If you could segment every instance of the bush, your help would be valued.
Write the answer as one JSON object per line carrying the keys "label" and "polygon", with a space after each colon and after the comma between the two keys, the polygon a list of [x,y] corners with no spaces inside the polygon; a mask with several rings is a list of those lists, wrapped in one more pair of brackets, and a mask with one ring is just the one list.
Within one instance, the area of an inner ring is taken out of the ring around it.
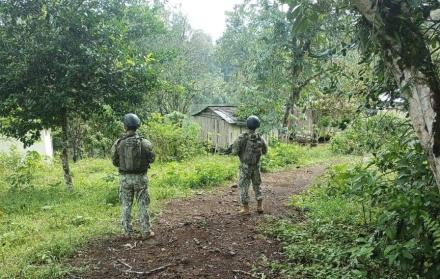
{"label": "bush", "polygon": [[205,152],[200,137],[200,129],[198,125],[192,122],[183,115],[178,113],[174,113],[164,117],[154,113],[152,117],[145,125],[141,126],[140,131],[143,135],[153,143],[154,149],[158,160],[163,162],[176,160],[178,161],[193,157],[194,156],[203,154]]}
{"label": "bush", "polygon": [[298,163],[300,158],[304,152],[304,148],[302,148],[298,145],[294,144],[288,144],[282,143],[275,141],[269,148],[268,154],[262,157],[261,162],[261,168],[263,172],[274,171],[290,165]]}
{"label": "bush", "polygon": [[377,147],[368,163],[359,163],[352,167],[348,165],[340,165],[330,169],[320,183],[313,187],[309,193],[294,198],[294,205],[306,212],[307,218],[304,223],[276,223],[267,230],[283,240],[289,265],[282,263],[273,267],[294,277],[329,278],[438,278],[440,270],[440,195],[427,162],[427,158],[412,130],[408,130]]}
{"label": "bush", "polygon": [[385,142],[392,141],[399,138],[407,131],[410,126],[408,120],[400,116],[395,113],[387,112],[368,117],[366,116],[357,118],[347,129],[335,135],[331,140],[331,147],[333,152],[345,154],[356,154],[360,155],[371,152],[377,152]]}
{"label": "bush", "polygon": [[34,180],[35,172],[43,168],[43,158],[37,152],[33,151],[28,152],[24,155],[20,153],[14,148],[8,153],[0,153],[0,173],[2,177],[4,177],[3,183],[11,190],[15,191],[16,190],[29,188],[34,186]]}

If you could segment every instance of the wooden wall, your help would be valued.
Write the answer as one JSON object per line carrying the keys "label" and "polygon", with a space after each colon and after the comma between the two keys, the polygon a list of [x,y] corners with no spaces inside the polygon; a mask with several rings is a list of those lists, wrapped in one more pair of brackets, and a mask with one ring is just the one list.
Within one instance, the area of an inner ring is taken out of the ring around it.
{"label": "wooden wall", "polygon": [[192,119],[201,126],[201,136],[203,140],[211,142],[213,147],[216,149],[224,149],[231,145],[240,134],[246,130],[244,127],[238,125],[230,124],[224,120],[212,111],[207,110],[203,112],[196,116],[193,116]]}

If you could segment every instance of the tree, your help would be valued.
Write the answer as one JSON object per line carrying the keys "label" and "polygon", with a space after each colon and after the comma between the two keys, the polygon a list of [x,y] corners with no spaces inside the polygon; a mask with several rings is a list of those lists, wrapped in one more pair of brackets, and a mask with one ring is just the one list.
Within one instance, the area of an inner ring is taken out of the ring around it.
{"label": "tree", "polygon": [[241,5],[237,5],[234,10],[228,14],[227,23],[227,28],[222,37],[218,42],[216,53],[230,95],[236,103],[240,104],[240,110],[239,115],[244,118],[252,113],[260,116],[264,125],[263,129],[280,128],[281,117],[285,100],[292,82],[288,70],[291,59],[287,48],[289,23],[286,19],[285,13],[277,3],[271,4],[270,1],[261,0],[256,2],[246,1]]}
{"label": "tree", "polygon": [[[62,162],[67,190],[73,189],[68,160],[68,140],[69,122],[72,117],[87,118],[94,114],[100,114],[108,104],[116,111],[124,110],[124,105],[139,102],[143,95],[154,86],[155,76],[150,64],[151,56],[136,50],[131,40],[135,35],[130,31],[139,30],[130,26],[128,19],[140,12],[145,15],[149,13],[149,7],[134,0],[93,0],[89,1],[59,0],[22,1],[7,0],[0,2],[0,57],[2,64],[0,71],[0,116],[7,120],[2,121],[1,132],[19,139],[26,145],[33,143],[39,136],[39,131],[44,128],[62,128]],[[143,30],[152,25],[145,25]]]}
{"label": "tree", "polygon": [[[307,94],[320,91],[318,87],[323,84],[331,83],[335,70],[339,68],[335,60],[345,59],[349,44],[345,42],[344,33],[339,32],[342,26],[348,24],[346,17],[340,17],[336,10],[324,15],[313,11],[314,5],[309,0],[293,1],[288,9],[281,1],[257,0],[259,1],[246,1],[241,5],[236,6],[235,10],[228,15],[227,28],[223,36],[219,41],[217,53],[225,79],[233,90],[243,108],[241,111],[243,116],[255,113],[263,117],[263,123],[270,123],[271,128],[281,128],[285,135],[289,134],[288,130],[292,128],[292,115],[295,107],[299,105],[302,92],[311,85],[315,90],[308,90]],[[345,44],[344,48],[340,47]]]}
{"label": "tree", "polygon": [[211,37],[200,30],[194,30],[190,25],[187,18],[180,11],[169,11],[162,8],[161,12],[166,29],[163,33],[155,36],[150,36],[150,34],[145,34],[140,41],[140,47],[151,52],[155,53],[155,61],[154,65],[158,73],[158,85],[146,101],[150,110],[148,114],[159,111],[163,115],[176,111],[187,113],[192,105],[197,102],[209,102],[217,98],[216,93],[222,92],[218,89],[222,86],[221,73],[214,60],[214,46]]}
{"label": "tree", "polygon": [[363,23],[373,36],[376,47],[375,52],[381,55],[385,64],[392,74],[400,89],[402,95],[409,101],[409,113],[413,126],[424,149],[428,156],[430,165],[435,177],[437,184],[440,190],[440,84],[437,68],[433,61],[429,44],[438,45],[439,41],[438,27],[439,23],[438,19],[427,24],[431,11],[439,8],[440,4],[438,1],[387,1],[355,0],[351,3],[363,16]]}
{"label": "tree", "polygon": [[[381,83],[377,88],[376,94],[386,93],[393,95],[399,95],[407,100],[410,118],[423,148],[428,156],[429,162],[440,190],[440,122],[439,118],[440,106],[440,85],[437,66],[434,62],[439,56],[435,53],[439,50],[440,40],[440,35],[438,31],[440,27],[439,14],[440,2],[432,0],[418,0],[414,1],[402,0],[377,1],[373,0],[331,1],[312,1],[286,0],[292,10],[304,4],[310,7],[311,14],[307,18],[316,17],[320,15],[334,13],[339,14],[339,18],[349,18],[349,24],[345,30],[350,31],[353,39],[364,55],[364,62],[376,65],[375,80]],[[294,16],[296,24],[300,25],[308,19],[302,17]],[[388,75],[393,77],[393,82],[389,81]],[[353,32],[355,24],[357,32]]]}

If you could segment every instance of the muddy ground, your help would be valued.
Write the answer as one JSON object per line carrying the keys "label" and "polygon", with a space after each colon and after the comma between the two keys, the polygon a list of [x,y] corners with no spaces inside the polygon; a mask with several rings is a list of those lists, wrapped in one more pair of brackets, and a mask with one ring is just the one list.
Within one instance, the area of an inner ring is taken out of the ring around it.
{"label": "muddy ground", "polygon": [[282,257],[280,244],[276,240],[267,238],[258,232],[258,225],[268,218],[276,218],[299,213],[287,205],[291,195],[299,193],[307,188],[315,178],[324,172],[325,165],[304,168],[263,175],[263,190],[265,194],[264,206],[266,214],[258,215],[255,211],[255,202],[251,203],[252,214],[248,216],[239,215],[238,189],[234,187],[221,188],[186,199],[174,200],[167,204],[152,226],[156,236],[150,240],[128,239],[120,237],[92,243],[85,249],[80,251],[69,261],[73,267],[88,267],[88,272],[80,274],[72,274],[67,278],[252,278],[253,267],[258,267],[259,272],[265,273],[253,278],[283,278],[279,274],[272,274],[266,263],[266,259],[276,260]]}

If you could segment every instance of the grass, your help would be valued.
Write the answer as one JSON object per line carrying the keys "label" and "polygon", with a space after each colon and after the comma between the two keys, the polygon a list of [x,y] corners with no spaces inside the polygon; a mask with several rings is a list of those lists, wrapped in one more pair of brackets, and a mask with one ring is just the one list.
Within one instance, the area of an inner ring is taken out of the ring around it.
{"label": "grass", "polygon": [[[62,180],[62,172],[59,164],[51,165],[42,164],[36,168],[28,184],[11,189],[7,178],[13,177],[17,173],[3,169],[0,190],[0,278],[58,278],[69,271],[62,263],[63,259],[73,254],[76,249],[92,239],[107,237],[121,232],[119,221],[120,213],[118,194],[118,174],[108,159],[88,159],[72,165],[72,171],[75,189],[73,193],[65,192]],[[234,158],[222,156],[206,156],[195,158],[190,162],[154,164],[149,174],[152,213],[157,213],[163,200],[190,195],[193,191],[215,185],[234,178],[237,172],[238,163]]]}
{"label": "grass", "polygon": [[[121,233],[118,191],[118,174],[108,159],[86,159],[71,165],[75,189],[73,193],[66,192],[63,185],[61,168],[59,162],[51,164],[42,163],[40,159],[30,156],[30,160],[22,160],[17,156],[0,155],[0,278],[59,278],[70,271],[62,262],[90,240],[104,238]],[[200,156],[188,161],[153,164],[149,172],[150,184],[151,208],[153,216],[158,213],[163,202],[173,198],[190,196],[196,191],[218,185],[235,178],[238,172],[238,158],[225,156]],[[298,166],[309,165],[335,159],[327,145],[310,148],[296,145],[284,145],[270,148],[269,154],[265,160],[270,163],[268,170],[273,171]]]}
{"label": "grass", "polygon": [[292,168],[293,167],[301,167],[313,165],[324,162],[350,160],[356,156],[336,154],[331,151],[329,144],[323,144],[313,147],[296,144],[290,144],[278,143],[269,148],[268,154],[262,158],[262,172],[274,172]]}

